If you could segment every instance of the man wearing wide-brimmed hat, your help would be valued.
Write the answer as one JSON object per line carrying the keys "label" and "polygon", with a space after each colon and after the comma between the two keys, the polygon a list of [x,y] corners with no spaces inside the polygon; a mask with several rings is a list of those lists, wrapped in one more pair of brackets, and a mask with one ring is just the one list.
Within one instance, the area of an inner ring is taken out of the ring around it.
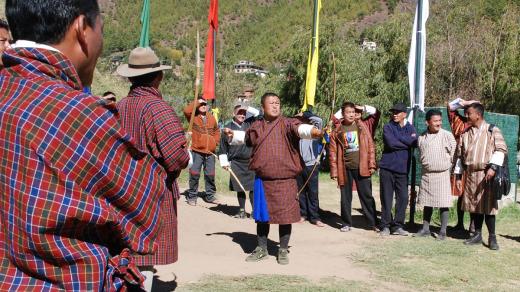
{"label": "man wearing wide-brimmed hat", "polygon": [[153,275],[152,265],[164,265],[176,262],[178,257],[177,232],[177,209],[176,202],[179,197],[179,190],[176,180],[182,169],[188,165],[189,157],[186,147],[186,140],[182,125],[174,110],[163,100],[159,90],[159,86],[163,78],[163,71],[172,67],[162,65],[152,49],[139,47],[131,51],[128,64],[121,65],[117,70],[118,74],[129,79],[132,85],[129,94],[117,104],[122,127],[134,138],[138,148],[154,157],[157,162],[162,165],[167,174],[166,182],[171,195],[166,196],[161,206],[161,231],[157,239],[158,245],[157,252],[153,255],[137,257],[137,263],[147,278],[145,285],[146,291],[151,291]]}

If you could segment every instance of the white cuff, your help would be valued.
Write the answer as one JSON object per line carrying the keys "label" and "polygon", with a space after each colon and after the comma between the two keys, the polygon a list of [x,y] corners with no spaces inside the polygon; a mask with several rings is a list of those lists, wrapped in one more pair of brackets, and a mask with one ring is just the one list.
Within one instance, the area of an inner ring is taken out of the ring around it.
{"label": "white cuff", "polygon": [[241,145],[245,144],[245,131],[241,131],[233,130],[233,137],[230,143],[228,144],[233,145]]}
{"label": "white cuff", "polygon": [[222,167],[226,167],[230,166],[230,163],[229,163],[227,154],[222,154],[218,156],[220,157],[219,158],[220,166]]}
{"label": "white cuff", "polygon": [[497,152],[494,152],[491,158],[489,163],[492,164],[499,165],[497,166],[502,166],[504,161],[505,155],[503,152],[495,151]]}
{"label": "white cuff", "polygon": [[461,159],[457,159],[454,169],[454,174],[462,174],[463,170],[462,163]]}
{"label": "white cuff", "polygon": [[449,104],[450,110],[454,111],[459,109],[463,107],[461,103],[459,102],[461,102],[461,98],[456,98],[456,99],[450,102]]}
{"label": "white cuff", "polygon": [[314,128],[316,128],[312,125],[303,124],[298,127],[298,134],[301,139],[312,139],[312,129]]}
{"label": "white cuff", "polygon": [[338,119],[338,120],[343,118],[342,111],[341,109],[337,111],[334,115],[335,118]]}
{"label": "white cuff", "polygon": [[365,105],[364,107],[364,111],[369,115],[373,115],[376,114],[377,111],[375,107],[369,105]]}
{"label": "white cuff", "polygon": [[257,117],[260,113],[260,111],[259,110],[249,106],[248,107],[246,110],[246,113],[250,114],[253,117]]}

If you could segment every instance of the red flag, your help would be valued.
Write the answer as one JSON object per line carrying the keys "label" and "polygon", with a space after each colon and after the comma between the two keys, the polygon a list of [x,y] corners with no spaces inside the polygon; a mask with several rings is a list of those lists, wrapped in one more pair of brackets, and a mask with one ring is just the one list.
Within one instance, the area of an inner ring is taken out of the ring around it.
{"label": "red flag", "polygon": [[215,99],[215,59],[216,57],[214,53],[215,49],[215,42],[214,35],[218,28],[218,0],[210,0],[210,5],[208,18],[209,26],[208,37],[205,56],[204,71],[203,92],[203,96],[206,100],[210,100]]}

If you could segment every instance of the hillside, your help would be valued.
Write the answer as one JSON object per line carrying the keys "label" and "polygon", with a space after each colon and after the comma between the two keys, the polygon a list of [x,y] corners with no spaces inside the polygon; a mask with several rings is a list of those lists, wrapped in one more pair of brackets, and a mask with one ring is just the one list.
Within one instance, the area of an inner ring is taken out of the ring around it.
{"label": "hillside", "polygon": [[[282,54],[290,45],[296,34],[309,34],[312,23],[312,0],[239,0],[221,0],[219,4],[219,18],[218,51],[219,60],[221,64],[232,64],[240,60],[250,60],[262,66],[269,68],[274,66],[279,61]],[[207,13],[209,4],[209,0],[153,0],[151,4],[151,42],[153,47],[181,50],[184,54],[189,53],[194,46],[197,28],[201,31],[202,43],[205,43],[207,31]],[[142,5],[135,5],[136,1],[130,0],[118,0],[106,19],[106,28],[105,33],[108,37],[106,41],[105,54],[109,54],[134,47],[138,41],[140,32],[139,17]],[[350,25],[366,15],[372,14],[382,9],[380,0],[328,0],[323,2],[322,17],[322,25],[334,24],[343,29],[348,29]]]}
{"label": "hillside", "polygon": [[[489,110],[512,114],[520,114],[520,25],[520,0],[475,0],[469,1],[440,0],[432,2],[428,24],[426,105],[440,105],[457,96],[481,99]],[[320,26],[320,62],[316,112],[327,116],[332,100],[332,54],[336,56],[337,80],[337,105],[347,99],[359,103],[370,103],[384,110],[394,101],[408,101],[407,67],[411,29],[415,4],[415,0],[324,0]],[[221,0],[219,14],[217,97],[225,119],[230,113],[229,105],[246,84],[256,88],[256,97],[267,90],[281,92],[286,114],[298,110],[302,100],[312,15],[312,0]],[[209,0],[153,0],[151,10],[151,44],[164,61],[174,65],[176,74],[167,74],[162,90],[172,103],[178,104],[192,98],[195,75],[195,34],[200,29],[204,53]],[[129,0],[101,0],[105,24],[105,50],[99,65],[93,90],[97,93],[110,89],[123,96],[129,86],[125,81],[112,75],[115,68],[114,57],[126,57],[131,49],[137,45],[140,32],[141,1]],[[272,72],[265,78],[233,74],[232,65],[240,60],[250,60]],[[377,43],[376,51],[364,51],[359,47],[363,38]]]}

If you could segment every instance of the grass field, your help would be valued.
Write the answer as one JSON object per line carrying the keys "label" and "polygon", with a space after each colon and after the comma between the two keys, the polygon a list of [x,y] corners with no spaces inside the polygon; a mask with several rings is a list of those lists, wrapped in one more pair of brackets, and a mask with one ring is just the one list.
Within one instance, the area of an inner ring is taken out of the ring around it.
{"label": "grass field", "polygon": [[286,292],[293,291],[361,291],[371,290],[373,287],[368,283],[356,281],[344,281],[333,278],[322,279],[320,282],[311,282],[301,277],[291,276],[269,275],[259,275],[248,277],[235,277],[231,278],[218,276],[208,276],[198,283],[190,284],[179,288],[178,291],[282,291]]}
{"label": "grass field", "polygon": [[[497,236],[501,250],[497,252],[491,251],[484,246],[467,247],[462,244],[462,240],[451,239],[444,242],[437,241],[432,238],[414,238],[410,237],[378,243],[354,254],[353,259],[373,271],[384,281],[401,282],[414,289],[436,290],[481,291],[511,291],[517,289],[520,282],[515,276],[520,273],[520,213],[520,208],[516,205],[512,205],[502,210],[497,219]],[[487,233],[483,238],[487,243]]]}
{"label": "grass field", "polygon": [[[330,278],[313,281],[297,276],[263,275],[236,277],[226,277],[215,275],[208,275],[200,281],[178,287],[179,291],[374,291],[389,290],[386,286],[382,288],[380,284],[385,283],[396,290],[465,291],[511,291],[516,290],[520,282],[515,276],[520,274],[520,215],[520,206],[511,205],[501,210],[497,218],[497,234],[500,251],[491,251],[485,245],[468,247],[461,244],[466,234],[458,234],[448,231],[449,240],[441,242],[433,238],[395,237],[388,239],[375,240],[368,238],[362,248],[350,252],[347,260],[352,261],[361,268],[367,269],[375,275],[375,280],[370,282],[356,281],[345,281],[340,279]],[[339,191],[335,190],[335,186],[328,177],[328,173],[320,173],[320,207],[337,213]],[[219,196],[235,196],[227,189],[228,175],[223,170],[217,167],[216,181]],[[437,232],[440,221],[436,214],[432,221],[432,230]],[[378,198],[378,177],[373,177],[374,197]],[[457,219],[453,207],[449,225],[454,225]],[[416,215],[416,222],[422,222],[422,212],[418,211]],[[180,184],[187,182],[187,174],[183,173]],[[484,241],[487,242],[487,232],[484,227]]]}

